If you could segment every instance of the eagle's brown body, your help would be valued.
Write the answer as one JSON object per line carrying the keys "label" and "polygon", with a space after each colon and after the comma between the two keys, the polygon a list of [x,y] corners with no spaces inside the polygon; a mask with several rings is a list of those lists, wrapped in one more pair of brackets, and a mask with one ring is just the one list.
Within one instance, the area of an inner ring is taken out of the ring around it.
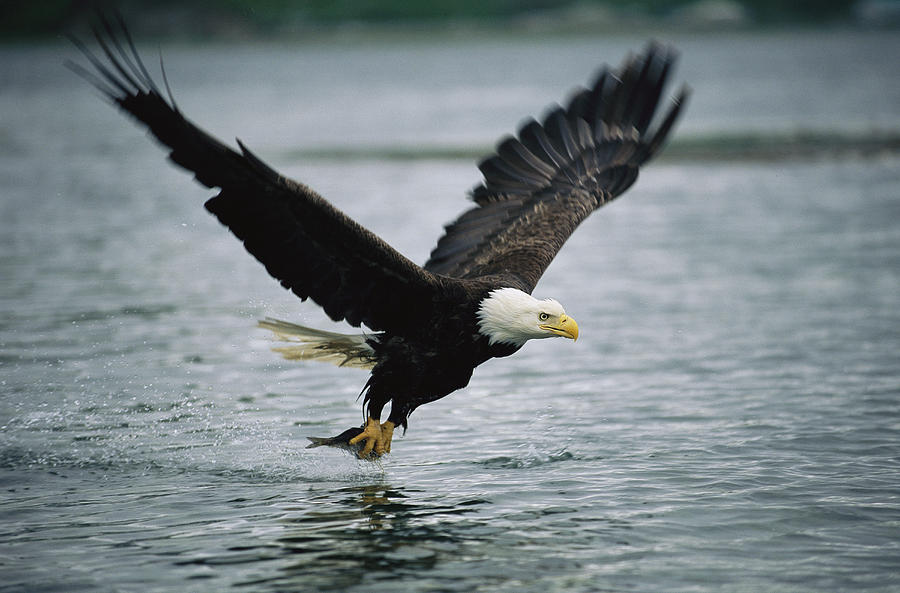
{"label": "eagle's brown body", "polygon": [[283,177],[252,154],[241,142],[237,151],[221,143],[184,118],[169,94],[163,94],[145,69],[121,20],[103,23],[95,32],[104,60],[81,46],[95,71],[71,65],[132,117],[143,123],[170,152],[172,161],[192,172],[201,184],[221,190],[205,205],[283,285],[303,299],[311,298],[334,320],[372,329],[368,342],[375,363],[364,391],[368,418],[378,421],[387,402],[392,403],[388,424],[406,426],[409,414],[417,407],[467,385],[475,367],[490,358],[512,354],[521,344],[494,341],[480,329],[478,314],[484,299],[496,289],[513,288],[529,294],[572,231],[593,211],[623,193],[636,179],[639,167],[658,151],[676,120],[687,92],[683,91],[655,127],[650,127],[675,55],[668,49],[652,43],[643,54],[628,58],[619,70],[601,69],[594,85],[576,92],[566,106],[553,108],[540,123],[529,119],[516,135],[499,142],[497,153],[479,164],[485,180],[471,193],[475,204],[448,227],[423,267],[413,263],[306,186]]}

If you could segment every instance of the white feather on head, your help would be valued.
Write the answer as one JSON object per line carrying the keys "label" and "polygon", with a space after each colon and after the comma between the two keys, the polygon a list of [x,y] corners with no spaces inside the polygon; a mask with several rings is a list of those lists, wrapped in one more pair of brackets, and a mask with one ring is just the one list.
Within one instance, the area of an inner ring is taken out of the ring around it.
{"label": "white feather on head", "polygon": [[555,336],[539,326],[544,322],[540,316],[544,313],[554,317],[566,315],[563,307],[556,301],[552,299],[539,300],[520,290],[510,287],[493,290],[481,302],[478,312],[478,331],[488,338],[490,344],[505,343],[520,347],[529,339],[545,338]]}

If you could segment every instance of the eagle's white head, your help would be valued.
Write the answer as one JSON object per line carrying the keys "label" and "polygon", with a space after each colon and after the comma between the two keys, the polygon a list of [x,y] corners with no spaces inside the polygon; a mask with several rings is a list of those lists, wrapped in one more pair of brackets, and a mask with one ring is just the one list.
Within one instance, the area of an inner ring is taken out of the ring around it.
{"label": "eagle's white head", "polygon": [[520,290],[513,288],[503,288],[494,290],[481,301],[478,313],[478,331],[488,338],[490,344],[503,343],[520,347],[529,339],[556,337],[560,336],[576,340],[578,336],[578,326],[574,319],[568,316],[561,305],[553,299],[539,300]]}

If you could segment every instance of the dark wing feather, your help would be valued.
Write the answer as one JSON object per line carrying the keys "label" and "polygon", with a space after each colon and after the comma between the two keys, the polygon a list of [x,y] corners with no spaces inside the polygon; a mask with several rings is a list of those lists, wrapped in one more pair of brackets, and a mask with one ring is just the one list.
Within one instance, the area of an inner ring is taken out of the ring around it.
{"label": "dark wing feather", "polygon": [[239,153],[201,130],[183,116],[172,99],[164,97],[147,72],[120,18],[115,24],[105,19],[94,32],[106,60],[100,58],[74,39],[93,67],[93,71],[69,62],[68,66],[84,77],[121,108],[148,127],[158,140],[171,149],[170,160],[193,172],[197,180],[206,186],[220,188],[220,193],[206,202],[206,207],[242,241],[249,252],[262,262],[270,274],[303,299],[312,298],[333,319],[401,334],[417,330],[439,285],[434,276],[398,253],[385,242],[346,216],[305,185],[289,180],[266,165],[239,142]]}
{"label": "dark wing feather", "polygon": [[573,95],[566,108],[558,107],[550,111],[541,124],[531,119],[521,127],[517,138],[508,137],[498,145],[497,154],[479,163],[485,181],[472,192],[476,205],[448,226],[424,267],[431,272],[461,278],[499,276],[531,292],[550,262],[573,231],[592,211],[625,192],[637,178],[638,168],[658,151],[674,124],[688,95],[683,88],[658,127],[650,129],[665,83],[675,59],[674,51],[652,43],[642,55],[628,57],[618,72],[603,68],[591,89],[581,89]]}

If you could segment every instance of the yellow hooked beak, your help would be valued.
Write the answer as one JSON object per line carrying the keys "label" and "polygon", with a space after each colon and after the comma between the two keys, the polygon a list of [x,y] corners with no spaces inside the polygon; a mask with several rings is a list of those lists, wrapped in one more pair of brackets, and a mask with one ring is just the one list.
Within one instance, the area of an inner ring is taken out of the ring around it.
{"label": "yellow hooked beak", "polygon": [[569,338],[573,340],[577,340],[579,333],[578,326],[574,319],[564,314],[560,316],[555,324],[545,324],[538,326],[542,329],[550,332],[558,336]]}

